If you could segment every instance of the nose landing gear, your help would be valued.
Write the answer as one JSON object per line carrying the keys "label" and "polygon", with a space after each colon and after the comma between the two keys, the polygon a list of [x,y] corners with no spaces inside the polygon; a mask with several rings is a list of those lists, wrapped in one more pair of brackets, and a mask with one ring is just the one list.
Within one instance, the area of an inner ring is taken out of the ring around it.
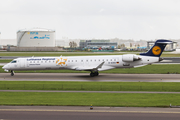
{"label": "nose landing gear", "polygon": [[11,70],[11,76],[14,76],[14,72],[15,71]]}

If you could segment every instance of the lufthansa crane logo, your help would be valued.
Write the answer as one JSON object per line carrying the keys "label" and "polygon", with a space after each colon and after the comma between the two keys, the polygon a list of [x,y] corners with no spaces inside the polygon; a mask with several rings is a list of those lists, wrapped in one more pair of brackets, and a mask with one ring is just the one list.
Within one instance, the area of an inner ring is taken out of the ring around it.
{"label": "lufthansa crane logo", "polygon": [[152,50],[152,53],[155,55],[159,55],[161,52],[161,48],[158,46],[154,46]]}

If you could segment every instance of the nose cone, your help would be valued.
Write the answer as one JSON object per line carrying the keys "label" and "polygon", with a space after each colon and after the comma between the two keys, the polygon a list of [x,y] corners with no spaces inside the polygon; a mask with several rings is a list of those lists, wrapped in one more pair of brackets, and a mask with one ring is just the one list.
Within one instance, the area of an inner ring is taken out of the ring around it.
{"label": "nose cone", "polygon": [[9,68],[7,64],[5,65],[1,68],[5,70],[4,71],[8,72],[10,68]]}
{"label": "nose cone", "polygon": [[4,69],[5,69],[5,65],[1,68]]}
{"label": "nose cone", "polygon": [[1,68],[4,69],[8,69],[8,67],[9,66],[5,65]]}

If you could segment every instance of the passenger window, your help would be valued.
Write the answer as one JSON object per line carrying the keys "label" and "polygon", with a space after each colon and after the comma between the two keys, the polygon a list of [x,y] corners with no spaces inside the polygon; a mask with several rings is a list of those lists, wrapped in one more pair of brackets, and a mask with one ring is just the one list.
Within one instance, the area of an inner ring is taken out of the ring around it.
{"label": "passenger window", "polygon": [[76,61],[77,63],[77,60]]}
{"label": "passenger window", "polygon": [[109,59],[105,60],[108,61],[108,60]]}
{"label": "passenger window", "polygon": [[97,59],[93,60],[96,61],[96,60]]}
{"label": "passenger window", "polygon": [[73,63],[73,60],[72,61]]}
{"label": "passenger window", "polygon": [[70,60],[67,61],[70,62]]}
{"label": "passenger window", "polygon": [[83,62],[83,60],[80,61]]}

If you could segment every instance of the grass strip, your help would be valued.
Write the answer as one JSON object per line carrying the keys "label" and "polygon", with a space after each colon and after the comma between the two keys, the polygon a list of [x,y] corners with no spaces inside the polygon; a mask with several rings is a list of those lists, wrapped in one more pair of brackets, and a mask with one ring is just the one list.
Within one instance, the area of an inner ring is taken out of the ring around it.
{"label": "grass strip", "polygon": [[175,83],[174,82],[170,83],[156,82],[72,82],[54,81],[0,81],[0,90],[71,90],[90,91],[159,91],[170,92],[168,91],[175,92],[180,92],[180,84],[179,82]]}
{"label": "grass strip", "polygon": [[27,92],[0,92],[0,105],[36,105],[34,106],[40,105],[44,105],[42,106],[49,105],[72,106],[90,106],[91,104],[94,106],[110,106],[129,107],[168,107],[170,104],[175,105],[179,105],[180,98],[180,94],[148,94],[122,93],[41,93],[35,92],[31,93]]}
{"label": "grass strip", "polygon": [[[143,67],[135,68],[125,68],[127,69],[118,68],[110,70],[104,71],[100,71],[100,73],[108,73],[125,74],[161,74],[174,73],[179,74],[180,72],[180,64],[161,64],[159,65],[156,64],[152,65],[148,65]],[[89,72],[83,71],[67,70],[36,70],[32,71],[32,70],[30,71],[14,71],[17,73],[91,73]],[[0,73],[6,73],[2,68],[1,66],[0,71]]]}
{"label": "grass strip", "polygon": [[0,63],[8,63],[12,61],[13,60],[0,60]]}
{"label": "grass strip", "polygon": [[[26,57],[30,56],[28,57],[35,56],[61,56],[59,55],[66,56],[85,56],[100,55],[115,55],[130,54],[137,54],[137,55],[141,52],[126,52],[122,53],[116,52],[108,52],[102,53],[96,52],[98,53],[90,52],[77,52],[79,53],[75,52],[0,52],[0,56],[28,56]],[[164,52],[161,57],[180,57],[180,54],[173,54]]]}

